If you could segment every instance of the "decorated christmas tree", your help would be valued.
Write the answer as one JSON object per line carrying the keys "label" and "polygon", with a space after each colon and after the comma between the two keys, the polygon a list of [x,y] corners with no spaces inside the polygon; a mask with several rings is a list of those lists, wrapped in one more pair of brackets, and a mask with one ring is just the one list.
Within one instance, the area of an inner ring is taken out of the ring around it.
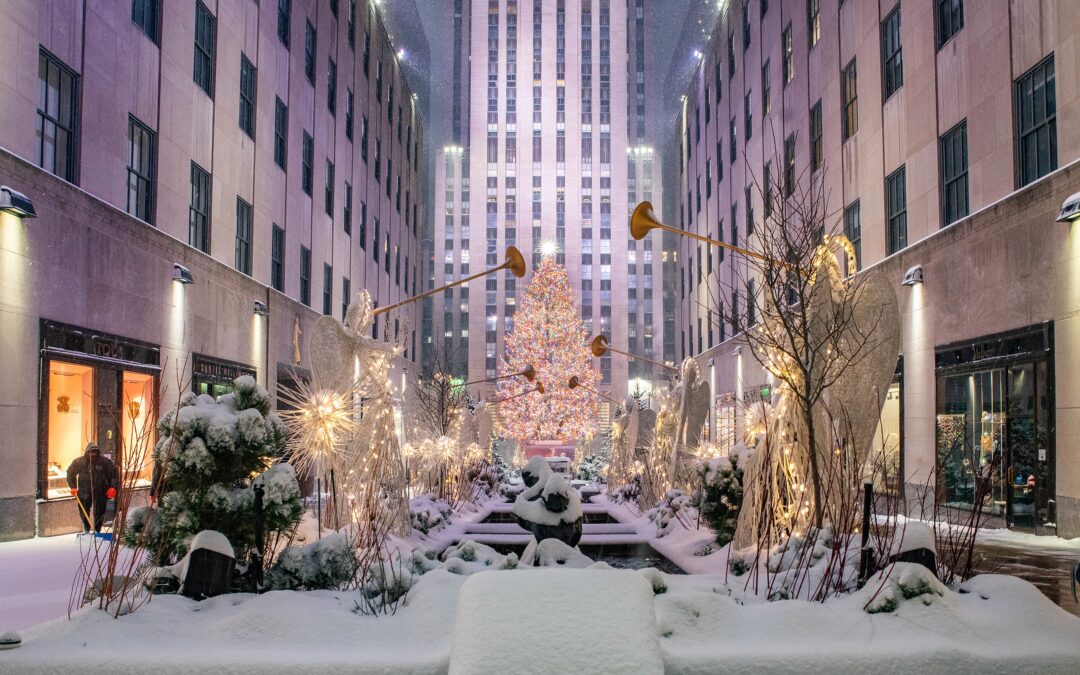
{"label": "decorated christmas tree", "polygon": [[[513,330],[505,338],[506,351],[497,374],[504,376],[523,372],[530,364],[535,370],[535,381],[542,384],[543,390],[517,397],[500,404],[500,436],[520,440],[578,440],[593,430],[597,414],[598,398],[594,392],[602,376],[594,366],[588,346],[588,335],[578,313],[572,288],[566,270],[549,256],[542,259],[524,293],[521,306],[515,317]],[[522,375],[500,380],[500,399],[515,396],[536,387]],[[581,386],[571,389],[568,384],[575,375]]]}

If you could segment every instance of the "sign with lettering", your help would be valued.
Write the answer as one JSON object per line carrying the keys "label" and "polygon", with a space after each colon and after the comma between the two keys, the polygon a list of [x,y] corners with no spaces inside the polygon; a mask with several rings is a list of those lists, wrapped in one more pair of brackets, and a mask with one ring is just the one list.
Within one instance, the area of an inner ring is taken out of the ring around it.
{"label": "sign with lettering", "polygon": [[85,354],[89,356],[117,360],[146,365],[158,366],[160,362],[159,346],[120,336],[48,320],[42,319],[40,324],[41,336],[41,348],[46,349],[55,349]]}

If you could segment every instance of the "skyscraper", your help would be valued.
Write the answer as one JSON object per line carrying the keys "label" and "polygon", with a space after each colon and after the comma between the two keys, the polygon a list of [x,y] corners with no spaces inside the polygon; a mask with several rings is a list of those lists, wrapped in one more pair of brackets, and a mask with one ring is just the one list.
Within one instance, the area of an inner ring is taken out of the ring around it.
{"label": "skyscraper", "polygon": [[[662,353],[659,235],[635,242],[630,239],[626,219],[638,199],[660,200],[659,162],[646,140],[647,118],[652,108],[645,90],[648,40],[645,19],[647,0],[455,0],[455,52],[451,57],[454,90],[450,115],[454,141],[436,156],[436,199],[433,283],[438,286],[500,264],[507,245],[520,247],[531,267],[548,253],[567,267],[580,300],[581,316],[593,334],[606,334],[615,347],[658,360]],[[445,292],[435,300],[433,342],[450,357],[457,375],[473,380],[494,376],[503,351],[503,335],[512,330],[519,293],[527,282],[503,272]],[[651,389],[652,369],[629,365],[624,357],[608,355],[599,360],[604,391],[619,399],[627,393],[627,380],[641,378],[628,388]]]}

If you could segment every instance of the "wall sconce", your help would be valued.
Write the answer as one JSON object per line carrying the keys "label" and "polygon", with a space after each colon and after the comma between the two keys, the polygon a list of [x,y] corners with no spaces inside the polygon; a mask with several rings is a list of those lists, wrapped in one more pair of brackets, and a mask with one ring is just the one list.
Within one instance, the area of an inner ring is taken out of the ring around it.
{"label": "wall sconce", "polygon": [[0,187],[0,211],[13,215],[20,218],[36,218],[36,213],[31,199],[22,193],[15,190],[6,185]]}
{"label": "wall sconce", "polygon": [[260,301],[254,301],[254,314],[261,316],[269,316],[270,312],[269,307],[264,303]]}
{"label": "wall sconce", "polygon": [[1075,193],[1066,199],[1062,205],[1057,218],[1055,222],[1071,222],[1080,219],[1080,193]]}
{"label": "wall sconce", "polygon": [[174,263],[172,275],[173,280],[182,284],[190,284],[194,283],[194,279],[190,270],[184,266],[178,263]]}
{"label": "wall sconce", "polygon": [[922,284],[924,281],[924,275],[921,265],[915,265],[906,271],[902,284],[904,286],[914,286],[917,284]]}

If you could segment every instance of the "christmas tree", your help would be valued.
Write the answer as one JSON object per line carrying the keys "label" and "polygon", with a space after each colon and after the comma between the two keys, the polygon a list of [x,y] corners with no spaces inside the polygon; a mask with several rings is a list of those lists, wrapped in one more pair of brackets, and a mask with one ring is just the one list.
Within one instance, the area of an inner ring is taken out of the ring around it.
{"label": "christmas tree", "polygon": [[[520,310],[515,317],[514,328],[505,338],[505,356],[497,373],[502,376],[520,373],[531,365],[535,370],[535,380],[543,385],[544,393],[537,392],[517,397],[500,404],[501,421],[500,430],[501,437],[519,440],[578,440],[591,432],[596,422],[598,399],[594,392],[602,376],[593,365],[586,330],[577,310],[573,291],[566,270],[549,256],[543,258],[525,292]],[[522,375],[500,380],[500,398],[506,398],[526,391],[535,386]],[[570,389],[568,384],[575,375],[582,386]]]}

